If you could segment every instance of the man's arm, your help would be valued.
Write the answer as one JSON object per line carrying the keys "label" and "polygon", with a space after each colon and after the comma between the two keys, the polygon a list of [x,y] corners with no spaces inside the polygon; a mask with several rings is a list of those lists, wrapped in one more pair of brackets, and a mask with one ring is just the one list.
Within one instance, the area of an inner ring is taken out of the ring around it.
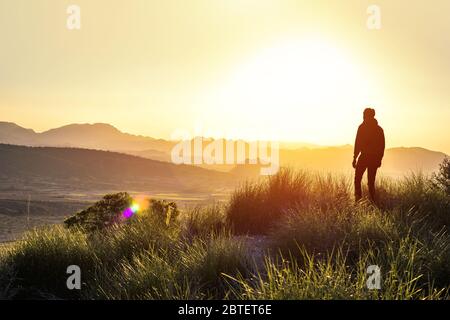
{"label": "man's arm", "polygon": [[381,163],[384,156],[385,150],[385,138],[384,131],[380,126],[380,141],[379,160],[378,167],[381,167]]}
{"label": "man's arm", "polygon": [[357,133],[354,146],[354,159],[356,159],[359,155],[361,151],[361,129],[362,128],[358,127]]}
{"label": "man's arm", "polygon": [[361,152],[361,129],[359,126],[358,128],[355,140],[354,149],[353,162],[352,164],[355,169],[356,166],[356,161],[358,157]]}

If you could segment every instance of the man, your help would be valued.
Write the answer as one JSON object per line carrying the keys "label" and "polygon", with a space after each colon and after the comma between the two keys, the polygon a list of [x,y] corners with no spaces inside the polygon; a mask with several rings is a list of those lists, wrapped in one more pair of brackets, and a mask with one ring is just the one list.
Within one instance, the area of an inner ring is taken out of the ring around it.
{"label": "man", "polygon": [[370,108],[365,108],[363,115],[363,122],[358,129],[354,149],[353,168],[355,168],[355,177],[354,181],[355,185],[355,198],[356,202],[362,198],[361,181],[366,168],[368,172],[368,184],[370,199],[375,202],[375,179],[378,168],[381,166],[381,162],[384,155],[385,145],[385,138],[383,129],[379,126],[377,121],[375,118],[375,110]]}

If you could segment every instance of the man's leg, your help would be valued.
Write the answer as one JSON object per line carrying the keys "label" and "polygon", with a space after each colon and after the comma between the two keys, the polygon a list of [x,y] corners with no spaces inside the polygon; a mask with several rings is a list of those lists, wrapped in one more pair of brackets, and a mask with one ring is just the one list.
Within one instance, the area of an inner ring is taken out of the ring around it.
{"label": "man's leg", "polygon": [[355,171],[354,185],[355,187],[355,201],[359,201],[362,197],[362,194],[361,183],[363,175],[366,169],[366,166],[363,161],[360,160],[362,159],[359,159],[356,166]]}
{"label": "man's leg", "polygon": [[376,200],[375,181],[378,167],[374,166],[369,166],[368,169],[368,185],[370,197],[370,198],[374,203]]}

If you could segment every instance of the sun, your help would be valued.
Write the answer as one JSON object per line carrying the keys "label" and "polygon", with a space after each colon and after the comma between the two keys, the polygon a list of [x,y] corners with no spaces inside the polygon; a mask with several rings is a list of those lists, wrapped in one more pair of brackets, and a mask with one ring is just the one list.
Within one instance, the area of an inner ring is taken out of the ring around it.
{"label": "sun", "polygon": [[364,76],[362,69],[348,53],[332,43],[315,39],[305,39],[298,41],[290,41],[278,43],[263,50],[254,57],[238,66],[226,82],[216,93],[214,104],[220,106],[221,118],[225,124],[227,118],[236,126],[247,127],[250,123],[257,136],[265,135],[269,138],[288,140],[303,139],[319,142],[327,142],[328,133],[322,128],[334,128],[337,119],[345,119],[366,104],[370,104],[373,86],[368,75]]}

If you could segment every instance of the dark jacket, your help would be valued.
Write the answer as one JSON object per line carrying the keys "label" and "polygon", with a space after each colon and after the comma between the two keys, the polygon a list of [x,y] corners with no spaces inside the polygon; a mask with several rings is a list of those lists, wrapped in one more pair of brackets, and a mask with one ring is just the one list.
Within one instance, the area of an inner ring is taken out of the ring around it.
{"label": "dark jacket", "polygon": [[384,155],[385,147],[385,138],[383,129],[379,126],[377,120],[373,118],[373,119],[366,120],[359,126],[355,142],[354,151],[354,157],[355,159],[360,155],[365,158],[372,159],[381,166],[381,161]]}

